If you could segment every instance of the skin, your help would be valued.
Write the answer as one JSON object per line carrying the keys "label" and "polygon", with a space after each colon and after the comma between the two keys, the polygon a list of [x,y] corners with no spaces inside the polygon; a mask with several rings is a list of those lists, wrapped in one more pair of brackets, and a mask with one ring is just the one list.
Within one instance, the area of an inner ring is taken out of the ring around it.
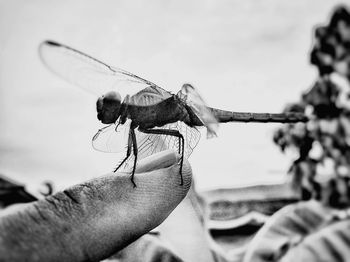
{"label": "skin", "polygon": [[99,261],[112,255],[160,224],[185,197],[191,184],[192,174],[188,162],[184,162],[183,172],[184,182],[183,186],[179,185],[179,157],[175,152],[168,150],[151,156],[140,161],[135,175],[135,180],[138,186],[134,188],[129,178],[129,173],[112,173],[75,186],[36,202],[13,206],[0,212],[0,261]]}

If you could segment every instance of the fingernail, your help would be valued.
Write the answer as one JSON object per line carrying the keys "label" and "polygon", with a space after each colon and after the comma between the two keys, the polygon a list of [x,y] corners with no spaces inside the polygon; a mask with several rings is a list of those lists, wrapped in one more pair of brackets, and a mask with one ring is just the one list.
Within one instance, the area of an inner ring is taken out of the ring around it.
{"label": "fingernail", "polygon": [[166,168],[171,166],[179,162],[180,156],[173,150],[167,150],[154,154],[139,161],[138,165],[137,165],[135,173],[140,173],[152,171],[158,169]]}

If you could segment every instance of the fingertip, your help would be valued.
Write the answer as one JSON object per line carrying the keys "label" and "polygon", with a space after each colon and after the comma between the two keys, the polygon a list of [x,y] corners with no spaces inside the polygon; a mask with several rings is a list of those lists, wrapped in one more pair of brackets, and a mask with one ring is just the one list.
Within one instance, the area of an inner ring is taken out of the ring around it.
{"label": "fingertip", "polygon": [[[188,160],[184,158],[182,165],[182,169],[181,166],[181,157],[178,162],[172,166],[168,167],[169,171],[165,170],[164,171],[165,173],[169,173],[164,175],[171,176],[174,181],[175,185],[187,193],[191,185],[192,181],[192,171],[191,166]],[[182,185],[181,182],[181,175],[182,177]]]}
{"label": "fingertip", "polygon": [[184,197],[189,189],[191,185],[192,179],[192,170],[190,165],[187,159],[184,159],[182,164],[181,162],[182,160],[181,156],[176,152],[172,150],[167,150],[146,158],[143,163],[140,164],[139,168],[138,173],[135,174],[136,183],[139,183],[150,189],[156,187],[160,190],[171,192],[181,193]]}
{"label": "fingertip", "polygon": [[192,181],[192,170],[190,164],[186,158],[182,162],[182,156],[173,150],[166,150],[152,155],[139,161],[135,173],[135,179],[142,183],[157,185],[161,188],[166,186],[173,187],[178,187],[185,196],[191,185]]}
{"label": "fingertip", "polygon": [[140,160],[137,165],[135,172],[136,173],[143,173],[153,171],[158,169],[167,168],[172,166],[179,162],[181,156],[178,154],[173,150],[167,150],[154,154],[145,158]]}
{"label": "fingertip", "polygon": [[[69,189],[70,195],[79,200],[75,205],[80,206],[79,211],[79,220],[82,216],[87,223],[80,223],[79,232],[87,232],[85,225],[93,225],[94,229],[89,231],[89,233],[99,238],[98,248],[108,250],[112,247],[122,247],[161,224],[185,197],[191,185],[192,179],[192,171],[188,160],[184,158],[181,169],[181,156],[176,152],[172,150],[167,150],[141,160],[138,164],[137,172],[134,176],[134,181],[136,188],[132,185],[130,172],[118,172],[94,179],[88,182]],[[181,174],[183,179],[183,184],[181,184]],[[85,246],[91,246],[89,241]]]}
{"label": "fingertip", "polygon": [[181,156],[176,153],[175,151],[163,153],[154,157],[158,157],[167,159],[171,158],[177,160],[172,165],[147,172],[139,173],[135,174],[135,182],[137,186],[132,194],[129,195],[129,201],[134,202],[134,207],[139,206],[149,214],[153,212],[157,214],[157,219],[152,220],[152,228],[156,226],[166,218],[186,196],[192,182],[192,169],[187,159],[184,159],[181,170]]}

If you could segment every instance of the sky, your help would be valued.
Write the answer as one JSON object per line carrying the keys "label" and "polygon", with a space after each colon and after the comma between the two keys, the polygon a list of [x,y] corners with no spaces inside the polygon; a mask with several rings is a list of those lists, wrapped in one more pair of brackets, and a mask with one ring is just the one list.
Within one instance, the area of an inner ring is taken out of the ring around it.
{"label": "sky", "polygon": [[[338,2],[327,0],[320,1],[312,0],[295,1],[277,0],[216,1],[212,0],[170,1],[159,0],[143,1],[86,0],[82,1],[20,0],[8,1],[0,0],[0,173],[23,183],[33,192],[39,190],[43,181],[52,181],[57,190],[106,173],[113,169],[122,156],[94,151],[91,145],[91,138],[102,126],[96,118],[95,105],[96,98],[55,76],[45,68],[38,57],[38,46],[43,41],[49,39],[69,45],[114,66],[125,69],[151,81],[166,89],[176,93],[184,83],[192,83],[210,106],[233,111],[281,112],[286,104],[298,100],[302,91],[307,90],[316,78],[316,70],[309,63],[309,52],[312,45],[312,34],[314,26],[326,22],[332,9]],[[272,141],[273,132],[280,124],[254,124],[230,123],[221,125],[218,138],[207,140],[203,129],[201,140],[190,159],[198,190],[266,183],[279,183],[285,180],[290,158],[282,154]]]}

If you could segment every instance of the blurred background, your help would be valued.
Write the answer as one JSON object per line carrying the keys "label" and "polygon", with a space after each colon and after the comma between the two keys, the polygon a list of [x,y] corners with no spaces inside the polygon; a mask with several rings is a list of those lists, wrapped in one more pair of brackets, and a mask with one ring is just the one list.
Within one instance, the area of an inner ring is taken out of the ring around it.
{"label": "blurred background", "polygon": [[[317,71],[309,63],[309,54],[312,43],[312,31],[314,26],[325,21],[336,2],[332,0],[280,1],[213,1],[161,1],[66,1],[20,0],[12,1],[0,0],[0,173],[24,184],[32,192],[37,192],[44,181],[50,181],[59,189],[110,172],[122,156],[94,151],[91,145],[91,138],[101,126],[96,117],[95,106],[96,98],[56,77],[43,66],[38,55],[38,46],[43,40],[51,39],[71,46],[89,54],[111,65],[125,69],[147,79],[175,93],[187,82],[192,83],[200,92],[210,106],[235,111],[281,112],[286,103],[298,100],[302,90],[307,89],[317,76]],[[232,123],[220,126],[219,137],[207,141],[203,130],[201,140],[190,159],[195,177],[196,186],[199,191],[216,188],[225,188],[264,183],[279,183],[285,180],[292,156],[283,155],[272,141],[273,134],[280,124],[252,124]]]}

